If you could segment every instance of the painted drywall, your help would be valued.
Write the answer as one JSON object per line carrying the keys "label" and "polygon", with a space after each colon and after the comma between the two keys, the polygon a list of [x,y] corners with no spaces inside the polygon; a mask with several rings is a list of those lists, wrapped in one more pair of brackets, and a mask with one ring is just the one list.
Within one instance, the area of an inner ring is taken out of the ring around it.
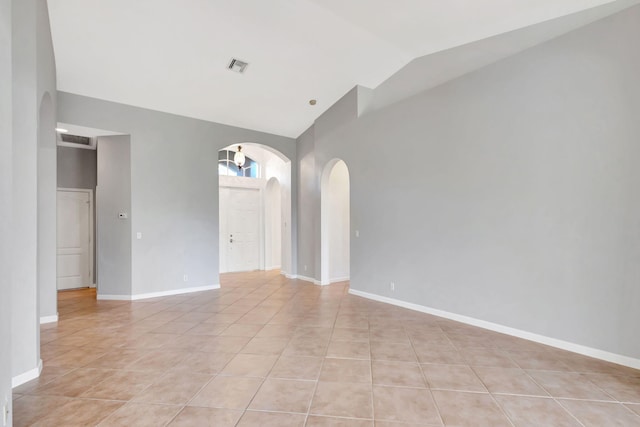
{"label": "painted drywall", "polygon": [[61,188],[73,188],[90,189],[95,190],[97,179],[97,150],[91,150],[71,147],[57,146],[57,186]]}
{"label": "painted drywall", "polygon": [[0,269],[3,273],[0,277],[0,305],[0,358],[0,411],[7,401],[9,413],[8,425],[12,425],[12,384],[11,357],[12,353],[11,332],[11,297],[12,292],[11,273],[12,258],[11,253],[11,242],[12,212],[12,70],[12,39],[11,0],[0,0],[0,154],[0,209]]}
{"label": "painted drywall", "polygon": [[[351,228],[361,233],[351,239],[351,285],[354,289],[426,306],[634,358],[640,358],[640,347],[636,327],[640,322],[640,288],[636,285],[640,272],[640,195],[638,191],[640,150],[640,102],[640,53],[630,41],[640,38],[640,8],[634,7],[410,98],[350,121],[338,120],[334,130],[298,144],[315,147],[306,155],[314,157],[319,168],[333,158],[343,158],[349,167],[351,186]],[[314,222],[321,212],[311,204],[300,204],[300,217]],[[300,176],[313,175],[307,163],[299,161]],[[397,285],[394,293],[389,289],[391,280]]]}
{"label": "painted drywall", "polygon": [[297,139],[298,151],[297,164],[299,189],[298,194],[298,228],[297,251],[298,259],[297,270],[299,275],[315,279],[317,270],[316,269],[316,252],[320,251],[313,242],[318,242],[316,234],[316,221],[319,228],[319,219],[315,214],[320,207],[319,178],[315,165],[314,142],[314,127],[312,126]]}
{"label": "painted drywall", "polygon": [[282,238],[282,191],[281,186],[277,178],[273,177],[267,183],[265,191],[265,269],[269,270],[273,269],[277,269],[281,268],[282,250],[281,244]]}
{"label": "painted drywall", "polygon": [[[223,125],[61,92],[58,96],[59,121],[72,124],[131,134],[131,213],[132,235],[140,231],[144,238],[132,241],[132,294],[140,294],[214,285],[219,283],[218,256],[218,192],[217,151],[228,145],[247,142],[255,142],[275,148],[290,159],[296,159],[296,145],[293,139]],[[292,206],[296,203],[297,183],[294,179],[291,184]],[[295,228],[291,228],[292,239],[296,239]],[[183,274],[188,274],[188,282],[183,281]],[[292,177],[298,176],[293,170]]]}
{"label": "painted drywall", "polygon": [[57,165],[56,158],[56,140],[55,129],[57,121],[56,104],[57,89],[56,84],[56,67],[49,19],[48,8],[46,0],[37,0],[36,4],[37,72],[37,81],[39,108],[37,161],[38,177],[38,253],[37,257],[38,267],[39,317],[57,316],[57,301],[56,272],[57,258],[56,254],[57,210],[57,199],[55,182]]}
{"label": "painted drywall", "polygon": [[[94,208],[92,213],[94,228],[93,232],[96,237],[95,196],[97,177],[97,150],[91,150],[87,149],[62,146],[57,146],[57,188],[68,188],[89,189],[93,190],[94,198]],[[94,256],[93,265],[96,266],[96,240],[94,237],[93,242],[93,252]],[[96,284],[96,267],[93,270],[93,283]]]}
{"label": "painted drywall", "polygon": [[[131,145],[129,136],[107,136],[98,138],[97,147],[97,176],[96,209],[97,230],[96,243],[97,258],[96,275],[98,297],[131,295],[132,290],[131,275],[131,238],[132,230],[131,226],[133,215],[131,209]],[[121,219],[121,213],[126,216]]]}
{"label": "painted drywall", "polygon": [[[55,164],[51,168],[51,155],[55,160],[55,150],[39,149],[39,111],[42,100],[50,96],[55,118],[56,92],[55,66],[45,0],[25,0],[12,3],[12,117],[13,148],[12,153],[12,215],[11,232],[12,268],[11,275],[12,375],[14,379],[23,380],[39,373],[39,319],[40,315],[39,284],[55,283],[55,257],[55,249],[39,259],[38,246],[55,248],[55,197],[38,190],[38,184],[47,181],[55,183]],[[39,212],[50,215],[50,219],[38,221]],[[39,171],[38,166],[49,165]],[[44,307],[53,307],[54,302]]]}
{"label": "painted drywall", "polygon": [[326,202],[328,205],[326,212],[328,216],[327,220],[328,244],[328,280],[332,282],[348,280],[349,276],[350,254],[350,223],[349,200],[349,175],[347,167],[343,161],[339,161],[333,167],[330,172],[327,191],[322,193],[323,197],[322,203],[325,203],[324,196],[328,196]]}

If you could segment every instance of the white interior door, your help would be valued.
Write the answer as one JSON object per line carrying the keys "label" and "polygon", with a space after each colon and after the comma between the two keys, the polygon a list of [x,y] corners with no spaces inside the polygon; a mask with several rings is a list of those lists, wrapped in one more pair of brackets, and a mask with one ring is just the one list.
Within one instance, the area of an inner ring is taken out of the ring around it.
{"label": "white interior door", "polygon": [[256,270],[260,268],[260,190],[249,188],[225,188],[221,193],[221,210],[225,211],[221,217],[226,222],[226,226],[221,227],[221,247],[225,248],[226,271],[232,272]]}
{"label": "white interior door", "polygon": [[85,287],[91,286],[90,269],[90,254],[91,234],[90,223],[91,207],[90,194],[87,192],[58,190],[57,195],[57,286],[58,290]]}

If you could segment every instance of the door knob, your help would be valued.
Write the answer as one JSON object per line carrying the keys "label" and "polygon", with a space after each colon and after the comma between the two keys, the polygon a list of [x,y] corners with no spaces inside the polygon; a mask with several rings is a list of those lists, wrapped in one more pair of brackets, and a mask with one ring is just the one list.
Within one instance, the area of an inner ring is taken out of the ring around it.
{"label": "door knob", "polygon": [[231,237],[230,242],[231,243],[233,243],[233,239]]}

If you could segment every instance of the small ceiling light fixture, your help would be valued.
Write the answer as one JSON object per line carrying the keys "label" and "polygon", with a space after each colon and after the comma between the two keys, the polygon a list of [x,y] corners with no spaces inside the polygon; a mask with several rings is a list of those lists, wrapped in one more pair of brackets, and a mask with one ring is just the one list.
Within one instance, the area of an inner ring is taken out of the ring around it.
{"label": "small ceiling light fixture", "polygon": [[241,74],[245,72],[246,69],[249,64],[245,61],[240,60],[235,58],[232,58],[232,59],[228,65],[228,69],[230,70]]}
{"label": "small ceiling light fixture", "polygon": [[245,155],[241,151],[242,148],[239,144],[237,152],[234,155],[234,162],[240,169],[245,163]]}
{"label": "small ceiling light fixture", "polygon": [[316,99],[313,99],[309,100],[309,103],[311,106],[315,106],[317,104],[317,100]]}
{"label": "small ceiling light fixture", "polygon": [[55,131],[61,133],[67,133],[68,131],[67,129],[61,128],[55,128]]}

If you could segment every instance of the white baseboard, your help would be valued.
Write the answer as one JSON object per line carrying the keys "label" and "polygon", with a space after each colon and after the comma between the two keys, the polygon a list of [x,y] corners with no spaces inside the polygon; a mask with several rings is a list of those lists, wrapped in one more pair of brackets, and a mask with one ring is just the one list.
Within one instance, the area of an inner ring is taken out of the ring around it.
{"label": "white baseboard", "polygon": [[99,300],[118,300],[131,301],[152,298],[177,295],[219,289],[221,285],[216,284],[214,285],[210,285],[198,287],[177,289],[173,290],[133,295],[114,295],[98,294],[96,298]]}
{"label": "white baseboard", "polygon": [[40,317],[40,324],[42,324],[53,323],[58,322],[59,317],[57,313],[56,315]]}
{"label": "white baseboard", "polygon": [[12,380],[12,389],[19,386],[34,379],[38,378],[42,370],[43,364],[42,359],[39,359],[38,366],[28,371],[13,377]]}
{"label": "white baseboard", "polygon": [[91,285],[90,284],[89,288],[96,288],[96,284],[95,283]]}
{"label": "white baseboard", "polygon": [[353,295],[429,314],[474,326],[516,337],[539,343],[613,363],[629,367],[636,369],[640,369],[640,359],[629,357],[590,347],[521,330],[498,324],[441,310],[370,293],[356,290],[350,288],[349,293]]}
{"label": "white baseboard", "polygon": [[276,266],[265,267],[265,271],[277,270],[281,269],[281,266],[279,265],[274,265]]}
{"label": "white baseboard", "polygon": [[316,285],[321,285],[321,283],[320,281],[313,278],[308,277],[300,275],[297,275],[297,279],[305,281],[310,282]]}
{"label": "white baseboard", "polygon": [[322,285],[326,285],[340,282],[349,281],[351,277],[347,276],[343,276],[345,277],[339,277],[330,279],[328,283],[327,282],[323,282]]}
{"label": "white baseboard", "polygon": [[286,278],[291,279],[297,279],[298,276],[294,274],[290,274],[286,272],[282,271],[281,270],[281,274],[285,276]]}

